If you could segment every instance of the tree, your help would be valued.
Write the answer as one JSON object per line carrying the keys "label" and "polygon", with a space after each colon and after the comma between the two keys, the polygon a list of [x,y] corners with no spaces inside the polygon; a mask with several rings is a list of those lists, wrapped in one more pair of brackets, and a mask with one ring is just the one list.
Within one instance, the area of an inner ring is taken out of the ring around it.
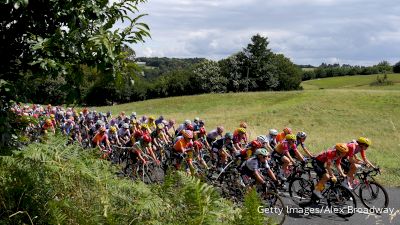
{"label": "tree", "polygon": [[279,81],[278,85],[276,86],[275,90],[295,90],[300,88],[300,84],[302,79],[302,74],[301,69],[294,64],[287,58],[284,55],[280,54],[274,54],[271,60],[273,64],[275,69],[274,74],[276,74],[277,78]]}
{"label": "tree", "polygon": [[394,64],[393,68],[393,72],[396,73],[400,73],[400,61],[398,62],[395,64]]}
{"label": "tree", "polygon": [[217,62],[209,60],[205,60],[198,64],[193,71],[194,75],[194,79],[193,80],[196,85],[195,85],[200,93],[217,93],[226,92],[227,88],[226,88],[228,81],[225,77],[221,75],[219,64]]}
{"label": "tree", "polygon": [[[133,16],[138,12],[137,4],[145,0],[123,0],[110,4],[105,0],[84,1],[80,0],[69,1],[65,0],[34,0],[30,1],[12,0],[1,4],[0,14],[1,20],[0,32],[3,38],[0,52],[5,52],[9,54],[2,54],[3,59],[0,68],[0,78],[10,82],[16,86],[17,92],[21,97],[25,97],[26,80],[39,79],[45,80],[50,78],[63,77],[72,93],[70,102],[81,98],[81,84],[84,78],[84,74],[82,70],[82,65],[95,68],[104,76],[111,76],[117,85],[122,85],[122,77],[128,75],[122,72],[125,65],[126,52],[126,43],[136,43],[142,41],[144,37],[149,36],[149,29],[147,25],[138,21],[144,15]],[[127,26],[123,28],[113,28],[118,21],[127,22]]]}
{"label": "tree", "polygon": [[262,37],[261,35],[257,34],[252,37],[251,41],[243,51],[243,52],[246,57],[246,65],[247,69],[246,73],[246,77],[248,88],[246,86],[246,89],[257,91],[264,90],[272,90],[278,86],[278,80],[276,74],[272,72],[274,68],[271,63],[271,58],[273,54],[270,49],[267,48],[269,43],[266,37]]}

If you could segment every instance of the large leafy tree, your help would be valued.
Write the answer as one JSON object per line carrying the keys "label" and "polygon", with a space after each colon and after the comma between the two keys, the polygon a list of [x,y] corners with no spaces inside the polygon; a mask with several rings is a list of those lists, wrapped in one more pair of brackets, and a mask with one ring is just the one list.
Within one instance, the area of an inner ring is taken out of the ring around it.
{"label": "large leafy tree", "polygon": [[276,73],[274,73],[273,68],[271,61],[273,55],[272,51],[268,47],[269,42],[266,37],[264,37],[259,34],[252,36],[251,41],[243,51],[243,52],[246,57],[246,68],[247,66],[246,75],[246,79],[248,83],[246,89],[257,91],[262,90],[271,90],[277,87],[279,82]]}
{"label": "large leafy tree", "polygon": [[[137,5],[145,0],[122,0],[118,1],[98,0],[89,1],[79,0],[10,0],[1,4],[0,13],[0,30],[2,41],[0,52],[8,54],[2,54],[2,63],[0,67],[0,78],[15,84],[19,94],[23,97],[29,82],[36,79],[43,79],[63,77],[68,85],[68,89],[75,99],[81,97],[80,85],[84,78],[84,71],[82,65],[95,68],[103,75],[111,77],[114,82],[121,84],[123,80],[123,73],[127,54],[124,50],[127,43],[134,43],[142,41],[144,37],[149,36],[149,29],[147,25],[138,21],[144,15],[136,15],[138,11]],[[117,22],[124,22],[125,28],[114,28]]]}

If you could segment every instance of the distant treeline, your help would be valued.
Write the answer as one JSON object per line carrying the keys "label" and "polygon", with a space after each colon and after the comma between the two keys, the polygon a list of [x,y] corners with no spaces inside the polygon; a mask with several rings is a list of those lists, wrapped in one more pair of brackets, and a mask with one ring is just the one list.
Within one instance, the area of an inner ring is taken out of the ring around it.
{"label": "distant treeline", "polygon": [[332,77],[352,75],[367,75],[384,73],[399,72],[400,62],[392,66],[386,61],[382,61],[376,65],[370,66],[354,66],[346,64],[341,65],[339,64],[329,64],[323,63],[317,67],[309,67],[309,65],[306,67],[300,66],[303,68],[314,68],[310,69],[303,70],[302,80],[307,80],[319,78]]}

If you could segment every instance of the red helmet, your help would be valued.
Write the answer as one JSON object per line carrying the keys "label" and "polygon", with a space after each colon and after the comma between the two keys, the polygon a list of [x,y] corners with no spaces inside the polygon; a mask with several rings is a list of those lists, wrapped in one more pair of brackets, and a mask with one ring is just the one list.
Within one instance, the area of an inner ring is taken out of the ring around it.
{"label": "red helmet", "polygon": [[253,140],[251,143],[251,147],[256,148],[261,148],[262,146],[262,144],[257,140]]}
{"label": "red helmet", "polygon": [[186,126],[187,130],[189,130],[193,131],[194,129],[193,125],[191,124],[190,124]]}
{"label": "red helmet", "polygon": [[194,147],[198,149],[202,149],[203,146],[201,142],[199,141],[194,141],[193,146],[194,144]]}
{"label": "red helmet", "polygon": [[199,133],[202,134],[206,134],[206,131],[204,127],[202,127],[199,129]]}
{"label": "red helmet", "polygon": [[283,132],[286,134],[291,134],[292,132],[291,128],[287,127],[283,129]]}
{"label": "red helmet", "polygon": [[149,143],[152,141],[151,137],[149,135],[145,135],[142,137],[144,142]]}

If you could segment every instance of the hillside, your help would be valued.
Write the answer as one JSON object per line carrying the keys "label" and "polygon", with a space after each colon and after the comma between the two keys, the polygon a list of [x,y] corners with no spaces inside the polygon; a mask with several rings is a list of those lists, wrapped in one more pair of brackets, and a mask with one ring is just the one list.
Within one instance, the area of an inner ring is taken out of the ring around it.
{"label": "hillside", "polygon": [[106,111],[110,110],[115,114],[121,111],[131,112],[135,111],[140,115],[162,115],[167,118],[175,118],[179,123],[187,118],[192,119],[197,116],[206,121],[206,127],[210,130],[219,124],[224,125],[227,130],[231,131],[237,127],[240,121],[246,121],[249,125],[250,138],[255,138],[258,134],[263,134],[270,128],[281,129],[286,126],[290,126],[296,131],[305,130],[309,135],[307,142],[310,149],[316,153],[328,148],[337,142],[345,142],[360,136],[368,136],[374,143],[368,151],[369,158],[384,168],[384,174],[379,178],[386,184],[400,186],[400,173],[398,167],[400,144],[400,120],[400,91],[392,90],[365,90],[333,89],[331,90],[315,90],[284,92],[267,92],[212,94],[179,97],[151,100],[126,104],[110,107],[98,107],[97,111]]}
{"label": "hillside", "polygon": [[[369,86],[372,82],[376,81],[378,75],[362,75],[352,76],[334,77],[318,79],[310,80],[302,82],[301,86],[306,90],[325,89],[358,89],[379,90],[400,90],[400,74],[388,74],[388,80],[393,81],[394,85],[382,86]],[[378,76],[383,77],[383,74]]]}

